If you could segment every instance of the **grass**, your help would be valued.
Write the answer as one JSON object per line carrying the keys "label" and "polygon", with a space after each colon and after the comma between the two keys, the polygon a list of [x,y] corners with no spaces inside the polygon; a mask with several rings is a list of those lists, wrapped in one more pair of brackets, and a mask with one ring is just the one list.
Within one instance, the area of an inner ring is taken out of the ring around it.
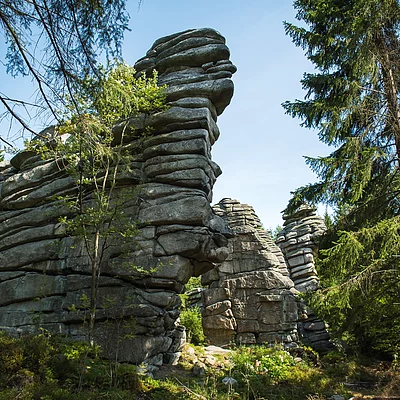
{"label": "grass", "polygon": [[[202,346],[187,345],[179,366],[163,366],[155,377],[140,376],[133,365],[114,363],[102,359],[100,348],[91,349],[86,343],[71,342],[66,338],[44,334],[14,339],[0,333],[0,400],[59,400],[136,399],[140,400],[157,399],[243,400],[247,399],[262,400],[325,400],[337,393],[348,399],[361,395],[391,396],[400,395],[400,373],[398,364],[359,358],[350,358],[338,353],[331,353],[321,358],[310,349],[304,348],[295,353],[288,353],[282,347],[259,346],[235,348],[230,354],[209,356]],[[203,373],[196,376],[192,373],[193,365],[204,365]],[[232,378],[226,385],[223,380],[227,377]]]}

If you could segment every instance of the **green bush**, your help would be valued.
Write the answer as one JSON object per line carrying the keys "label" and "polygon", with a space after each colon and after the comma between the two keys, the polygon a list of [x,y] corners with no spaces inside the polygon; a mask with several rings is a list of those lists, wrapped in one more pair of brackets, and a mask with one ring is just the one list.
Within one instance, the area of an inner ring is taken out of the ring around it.
{"label": "green bush", "polygon": [[139,391],[140,387],[135,366],[106,361],[99,358],[99,348],[90,346],[87,342],[77,342],[59,335],[53,336],[43,330],[42,334],[36,335],[28,335],[16,338],[0,333],[0,400],[13,400],[18,397],[27,400],[91,400],[99,398],[110,399],[129,399],[132,395],[131,391]]}
{"label": "green bush", "polygon": [[187,333],[188,341],[194,344],[203,344],[205,337],[203,332],[202,323],[202,317],[200,309],[197,307],[192,307],[194,308],[189,308],[181,312],[180,316],[181,324],[185,326]]}
{"label": "green bush", "polygon": [[232,359],[234,366],[234,371],[245,376],[254,375],[264,375],[272,381],[277,381],[286,379],[289,375],[293,366],[295,365],[295,361],[291,355],[280,347],[271,347],[264,345],[248,347],[239,347],[236,351],[232,353]]}
{"label": "green bush", "polygon": [[51,378],[52,376],[51,370],[48,368],[48,364],[55,350],[53,343],[44,333],[39,335],[31,336],[26,336],[20,339],[20,343],[24,356],[24,368],[28,370],[32,373],[37,376],[37,378],[43,381],[47,378]]}
{"label": "green bush", "polygon": [[201,278],[200,276],[198,277],[191,277],[185,286],[185,292],[187,292],[195,288],[200,288],[204,286],[201,283]]}
{"label": "green bush", "polygon": [[0,386],[7,386],[15,375],[22,369],[23,361],[24,358],[23,351],[18,342],[17,339],[8,336],[2,332],[0,334]]}

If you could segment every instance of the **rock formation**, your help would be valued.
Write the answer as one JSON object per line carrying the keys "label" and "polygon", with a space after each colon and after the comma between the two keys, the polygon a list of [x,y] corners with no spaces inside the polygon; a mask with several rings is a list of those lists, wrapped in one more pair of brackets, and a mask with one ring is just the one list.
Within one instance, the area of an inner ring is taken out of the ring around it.
{"label": "rock formation", "polygon": [[202,283],[210,287],[203,292],[203,325],[205,334],[211,343],[222,345],[232,342],[247,344],[274,342],[289,344],[297,340],[298,303],[295,296],[297,292],[291,279],[281,250],[275,244],[269,233],[264,230],[252,207],[231,199],[222,199],[214,208],[215,213],[225,219],[232,232],[232,236],[228,242],[229,256],[215,268],[202,276]]}
{"label": "rock formation", "polygon": [[[180,302],[178,295],[190,277],[206,272],[227,257],[227,229],[223,219],[214,213],[210,205],[213,185],[221,170],[211,159],[211,147],[220,135],[215,121],[230,102],[233,92],[231,77],[236,69],[229,60],[229,51],[222,36],[212,29],[194,29],[158,39],[144,57],[136,63],[137,74],[158,70],[160,84],[167,84],[167,97],[170,107],[166,112],[133,118],[129,123],[135,133],[150,125],[154,134],[140,141],[133,135],[126,147],[132,156],[131,172],[119,177],[118,184],[122,186],[140,186],[140,193],[125,212],[139,223],[140,235],[129,246],[108,253],[102,268],[97,316],[98,340],[115,351],[118,346],[120,361],[143,362],[155,365],[174,361],[184,340],[184,332],[177,322]],[[32,152],[21,152],[10,161],[0,164],[0,325],[13,333],[34,331],[39,327],[79,338],[83,336],[84,305],[82,298],[89,293],[91,272],[83,244],[75,237],[68,236],[58,220],[66,212],[53,197],[71,191],[71,180],[54,160],[43,161]],[[139,273],[123,267],[128,259],[149,273]],[[119,135],[120,127],[115,126],[115,135]]]}
{"label": "rock formation", "polygon": [[291,277],[297,290],[304,292],[317,289],[319,284],[318,276],[315,267],[314,260],[318,247],[318,240],[326,230],[324,220],[316,214],[316,210],[308,206],[301,206],[297,211],[292,214],[283,216],[284,221],[283,230],[278,234],[276,242],[282,250],[285,256]]}
{"label": "rock formation", "polygon": [[[321,320],[302,302],[297,294],[309,290],[316,290],[319,282],[313,259],[318,247],[318,239],[326,229],[323,219],[316,215],[315,209],[303,206],[290,216],[285,216],[285,223],[283,229],[278,235],[277,242],[281,248],[276,245],[269,233],[264,230],[252,207],[231,199],[222,199],[214,208],[215,213],[223,218],[233,233],[228,242],[229,256],[219,265],[202,276],[202,283],[209,288],[202,291],[203,328],[208,340],[215,344],[224,345],[234,342],[239,344],[272,343],[282,343],[288,346],[295,346],[299,340],[319,351],[329,350],[333,347],[329,340],[326,324]],[[199,304],[198,293],[193,292],[192,296]]]}
{"label": "rock formation", "polygon": [[[283,216],[284,221],[283,230],[278,234],[276,242],[281,248],[286,260],[292,281],[293,281],[296,289],[301,292],[312,291],[318,289],[319,281],[314,261],[318,248],[318,242],[320,238],[326,230],[326,226],[324,220],[316,214],[316,209],[307,205],[303,205],[292,214]],[[329,340],[330,336],[327,330],[327,326],[322,320],[317,317],[311,309],[307,307],[303,307],[301,313],[301,320],[298,325],[298,331],[302,342],[313,347],[316,351],[325,351],[334,348]]]}

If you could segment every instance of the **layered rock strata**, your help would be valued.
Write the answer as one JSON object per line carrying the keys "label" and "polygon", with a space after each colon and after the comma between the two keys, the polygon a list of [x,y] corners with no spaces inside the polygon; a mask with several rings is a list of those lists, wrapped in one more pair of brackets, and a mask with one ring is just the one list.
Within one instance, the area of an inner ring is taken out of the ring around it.
{"label": "layered rock strata", "polygon": [[[229,51],[222,36],[212,29],[196,29],[179,33],[157,40],[145,56],[135,64],[138,73],[158,71],[160,84],[166,84],[169,109],[160,113],[132,118],[126,148],[131,155],[130,172],[118,176],[117,187],[139,187],[139,194],[134,196],[124,212],[137,223],[141,234],[130,243],[115,244],[103,259],[97,308],[98,340],[111,351],[118,349],[120,360],[155,365],[176,360],[184,340],[184,331],[178,324],[179,294],[190,277],[211,269],[227,257],[227,228],[222,218],[214,213],[210,205],[213,185],[221,170],[211,159],[211,147],[218,138],[217,118],[229,103],[233,93],[232,74],[237,70],[229,60]],[[78,238],[69,236],[58,221],[66,212],[54,198],[73,191],[73,180],[52,160],[44,161],[30,152],[23,152],[0,166],[0,326],[12,332],[34,332],[38,327],[79,338],[84,336],[83,322],[85,315],[83,300],[90,292],[90,265],[84,245]],[[152,128],[151,136],[143,138],[141,134],[148,127]],[[127,263],[133,263],[141,269],[125,268]],[[114,132],[117,137],[122,127],[116,126]]]}
{"label": "layered rock strata", "polygon": [[290,277],[282,252],[275,244],[269,233],[264,230],[252,207],[231,199],[222,199],[214,208],[215,213],[224,219],[232,231],[232,236],[228,242],[229,256],[215,268],[202,276],[202,283],[210,287],[203,292],[203,326],[205,334],[211,343],[223,345],[233,342],[247,344],[274,342],[289,344],[297,340],[298,307],[294,285]]}
{"label": "layered rock strata", "polygon": [[276,241],[283,253],[287,262],[291,277],[297,290],[304,292],[318,289],[319,281],[315,266],[314,259],[318,249],[318,239],[326,232],[326,227],[323,219],[316,214],[316,209],[305,205],[292,214],[283,216],[284,221],[283,229],[278,235]]}
{"label": "layered rock strata", "polygon": [[[318,250],[318,242],[320,238],[326,230],[325,220],[316,214],[316,209],[307,205],[303,205],[293,213],[283,216],[284,221],[283,230],[278,234],[276,242],[282,250],[290,273],[290,276],[295,285],[296,289],[301,292],[314,291],[318,289],[319,285],[319,279],[315,266],[314,259]],[[313,347],[316,351],[325,351],[334,348],[329,340],[330,336],[327,330],[327,326],[324,321],[318,318],[310,308],[303,305],[301,315],[301,320],[298,325],[298,329],[302,342]]]}
{"label": "layered rock strata", "polygon": [[189,308],[200,308],[198,309],[202,310],[204,306],[203,303],[203,291],[206,289],[201,287],[202,288],[194,288],[189,291],[185,292],[186,297],[187,295],[187,299],[186,303]]}

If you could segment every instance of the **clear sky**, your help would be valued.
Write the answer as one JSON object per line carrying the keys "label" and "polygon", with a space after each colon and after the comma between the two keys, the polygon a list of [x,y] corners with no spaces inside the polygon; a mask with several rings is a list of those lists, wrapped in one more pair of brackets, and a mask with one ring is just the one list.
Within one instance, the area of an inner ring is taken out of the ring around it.
{"label": "clear sky", "polygon": [[312,67],[301,49],[296,47],[284,31],[283,20],[295,22],[295,11],[290,0],[253,0],[249,1],[237,0],[144,0],[138,12],[135,0],[130,0],[131,30],[125,37],[124,57],[131,64],[141,57],[157,38],[179,31],[192,28],[209,27],[216,29],[224,36],[231,51],[231,59],[239,71],[233,76],[235,91],[231,104],[217,121],[222,134],[212,150],[213,160],[219,164],[223,171],[214,188],[214,203],[227,196],[253,206],[266,228],[273,228],[282,223],[280,212],[285,208],[293,190],[316,179],[314,175],[305,164],[303,156],[320,156],[328,154],[329,149],[318,140],[316,132],[300,127],[300,122],[285,114],[281,103],[287,100],[302,99],[305,94],[301,87],[300,81],[305,71],[312,72]]}
{"label": "clear sky", "polygon": [[[139,10],[137,0],[128,0],[128,9],[131,17],[130,24],[131,31],[126,33],[124,44],[124,59],[131,64],[144,55],[154,41],[160,37],[191,28],[211,27],[219,31],[227,40],[227,44],[231,51],[231,59],[239,71],[233,76],[235,91],[231,104],[219,118],[218,123],[222,135],[212,150],[213,160],[219,164],[223,171],[214,188],[214,203],[227,196],[253,206],[266,228],[273,228],[282,223],[280,212],[284,209],[290,197],[290,192],[302,185],[315,181],[315,176],[304,163],[303,155],[316,156],[329,154],[329,149],[317,140],[317,133],[300,127],[300,121],[285,115],[281,103],[287,100],[302,99],[305,94],[301,88],[300,79],[305,71],[312,71],[312,67],[305,57],[302,49],[297,48],[284,33],[283,20],[295,22],[295,13],[291,0],[246,0],[144,0]],[[18,79],[6,78],[0,73],[2,91],[11,88],[16,96],[27,89],[26,82],[22,86]],[[0,125],[2,132],[6,129],[4,125]]]}

